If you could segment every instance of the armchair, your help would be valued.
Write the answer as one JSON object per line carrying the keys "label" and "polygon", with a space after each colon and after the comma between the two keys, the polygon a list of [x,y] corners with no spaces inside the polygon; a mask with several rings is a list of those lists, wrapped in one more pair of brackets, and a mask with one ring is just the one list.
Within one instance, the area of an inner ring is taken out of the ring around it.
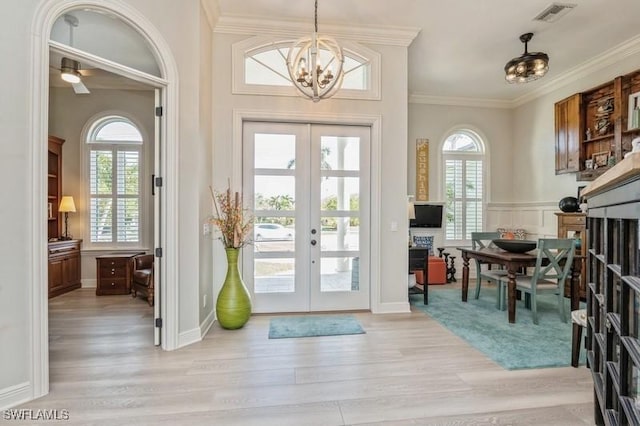
{"label": "armchair", "polygon": [[148,302],[151,307],[154,303],[154,286],[153,271],[154,255],[150,254],[144,254],[142,255],[138,255],[133,258],[133,268],[131,280],[132,284],[132,297],[136,297],[138,292],[140,292],[147,297]]}

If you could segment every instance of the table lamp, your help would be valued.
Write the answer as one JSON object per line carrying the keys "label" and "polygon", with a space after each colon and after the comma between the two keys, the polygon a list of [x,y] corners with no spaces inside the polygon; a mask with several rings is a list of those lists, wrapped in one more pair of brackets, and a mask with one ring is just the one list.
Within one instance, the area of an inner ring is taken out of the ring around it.
{"label": "table lamp", "polygon": [[59,212],[64,212],[65,218],[64,222],[65,224],[65,229],[63,237],[60,238],[63,240],[67,240],[71,239],[68,233],[68,212],[76,212],[75,204],[72,196],[63,196],[60,203],[59,208]]}

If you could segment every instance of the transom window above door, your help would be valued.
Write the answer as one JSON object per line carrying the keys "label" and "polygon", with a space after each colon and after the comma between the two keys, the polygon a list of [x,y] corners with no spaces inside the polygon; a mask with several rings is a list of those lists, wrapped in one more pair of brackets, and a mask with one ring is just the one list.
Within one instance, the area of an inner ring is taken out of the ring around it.
{"label": "transom window above door", "polygon": [[[286,59],[294,40],[276,40],[263,37],[256,37],[233,44],[233,94],[250,94],[292,96],[298,96],[288,74]],[[345,75],[341,87],[333,97],[351,99],[369,99],[376,100],[380,99],[380,54],[374,51],[355,43],[341,43],[343,46]],[[330,53],[321,50],[319,54],[321,59]]]}

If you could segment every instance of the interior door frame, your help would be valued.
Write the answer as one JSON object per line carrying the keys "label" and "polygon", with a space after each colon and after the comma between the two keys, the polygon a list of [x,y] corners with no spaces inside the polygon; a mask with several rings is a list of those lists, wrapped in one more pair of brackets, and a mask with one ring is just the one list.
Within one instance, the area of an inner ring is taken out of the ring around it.
{"label": "interior door frame", "polygon": [[49,64],[50,34],[55,20],[64,13],[84,7],[108,12],[114,14],[141,34],[154,52],[163,78],[158,78],[110,61],[67,47],[63,49],[70,55],[80,56],[107,70],[161,88],[162,103],[168,107],[162,123],[162,139],[160,143],[163,155],[159,166],[165,176],[163,189],[164,195],[161,205],[162,229],[162,241],[156,243],[165,248],[164,260],[161,265],[161,274],[164,279],[161,287],[163,320],[162,337],[162,349],[170,350],[178,348],[179,313],[177,275],[177,242],[178,204],[177,199],[178,177],[178,120],[179,102],[177,65],[170,48],[162,35],[139,11],[123,2],[112,0],[45,0],[37,7],[32,24],[31,62],[30,125],[29,140],[33,173],[31,182],[32,190],[29,212],[29,220],[32,232],[28,278],[31,302],[29,329],[31,364],[30,372],[31,382],[24,392],[24,398],[30,400],[46,395],[49,390],[49,351],[47,271],[47,233],[46,224],[42,219],[46,214],[46,204],[41,201],[46,198],[47,184],[47,159]]}
{"label": "interior door frame", "polygon": [[243,172],[242,168],[243,160],[243,122],[248,121],[257,121],[291,123],[339,125],[356,125],[370,128],[370,220],[370,310],[375,313],[380,311],[380,248],[381,174],[381,127],[382,119],[381,115],[352,114],[348,113],[318,113],[295,111],[273,111],[246,109],[235,109],[233,113],[233,131],[232,158],[233,170],[231,187],[241,188],[243,183]]}

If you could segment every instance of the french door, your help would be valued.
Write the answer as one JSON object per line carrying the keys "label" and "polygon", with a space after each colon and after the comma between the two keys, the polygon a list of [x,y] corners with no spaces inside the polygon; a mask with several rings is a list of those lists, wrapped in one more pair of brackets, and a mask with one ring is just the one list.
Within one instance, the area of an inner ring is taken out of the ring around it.
{"label": "french door", "polygon": [[369,309],[369,216],[369,181],[370,131],[369,127],[255,122],[244,122],[243,127],[243,185],[244,201],[255,217],[254,242],[243,250],[243,277],[251,293],[254,312],[297,312],[362,309]]}

